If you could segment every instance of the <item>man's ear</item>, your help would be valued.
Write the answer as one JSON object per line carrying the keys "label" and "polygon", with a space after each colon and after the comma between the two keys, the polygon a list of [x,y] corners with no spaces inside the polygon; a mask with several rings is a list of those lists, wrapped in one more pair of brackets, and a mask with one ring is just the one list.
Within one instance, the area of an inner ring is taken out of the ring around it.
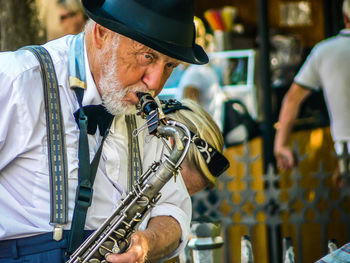
{"label": "man's ear", "polygon": [[93,43],[96,48],[101,49],[104,45],[106,42],[108,36],[109,30],[104,27],[96,23],[95,23],[93,31]]}

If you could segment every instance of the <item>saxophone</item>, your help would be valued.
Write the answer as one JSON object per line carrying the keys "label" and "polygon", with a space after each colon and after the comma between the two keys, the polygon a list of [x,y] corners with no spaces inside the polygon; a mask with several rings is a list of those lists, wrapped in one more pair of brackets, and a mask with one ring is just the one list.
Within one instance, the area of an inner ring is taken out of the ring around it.
{"label": "saxophone", "polygon": [[139,107],[141,116],[147,119],[147,125],[149,133],[162,139],[172,137],[174,143],[169,156],[164,154],[164,161],[156,161],[142,174],[137,182],[127,196],[121,201],[119,205],[110,217],[87,239],[82,243],[70,257],[67,263],[100,263],[108,262],[104,259],[110,254],[116,254],[125,252],[129,246],[129,242],[131,235],[135,232],[142,221],[159,200],[161,196],[160,190],[171,178],[177,174],[180,166],[189,148],[191,135],[189,129],[181,123],[172,120],[168,120],[161,114],[161,110],[150,95],[146,93],[139,93],[140,106]]}

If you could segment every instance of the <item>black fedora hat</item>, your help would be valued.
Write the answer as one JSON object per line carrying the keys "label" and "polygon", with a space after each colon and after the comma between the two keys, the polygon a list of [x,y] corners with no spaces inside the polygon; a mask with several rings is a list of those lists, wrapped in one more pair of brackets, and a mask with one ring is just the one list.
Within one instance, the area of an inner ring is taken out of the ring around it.
{"label": "black fedora hat", "polygon": [[109,29],[139,42],[151,48],[171,57],[187,62],[195,64],[204,64],[208,62],[208,57],[203,48],[195,43],[195,31],[193,22],[194,10],[194,5],[193,0],[82,0],[83,7],[90,18],[99,24]]}

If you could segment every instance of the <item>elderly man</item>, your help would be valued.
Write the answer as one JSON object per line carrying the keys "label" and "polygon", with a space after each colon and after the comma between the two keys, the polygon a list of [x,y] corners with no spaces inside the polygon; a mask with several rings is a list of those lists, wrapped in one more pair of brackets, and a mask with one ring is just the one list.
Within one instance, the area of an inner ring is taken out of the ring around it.
{"label": "elderly man", "polygon": [[[79,243],[83,234],[87,235],[99,227],[112,212],[121,194],[105,177],[109,157],[99,159],[102,145],[111,121],[106,124],[97,124],[99,129],[93,128],[92,119],[111,120],[111,114],[121,116],[131,111],[138,102],[136,92],[141,91],[158,95],[174,67],[183,61],[202,65],[209,60],[202,48],[196,44],[193,23],[193,2],[186,0],[152,1],[128,0],[82,0],[87,15],[94,21],[89,22],[84,33],[76,36],[67,36],[48,43],[43,46],[50,54],[55,72],[51,71],[44,80],[50,79],[56,71],[62,120],[61,121],[62,144],[50,145],[51,127],[47,127],[49,109],[44,101],[47,94],[43,91],[40,64],[30,52],[22,50],[0,54],[0,84],[1,88],[0,137],[0,262],[64,262],[67,245],[71,253]],[[171,181],[166,196],[172,196],[171,200],[158,204],[142,232],[138,231],[133,235],[131,246],[125,253],[106,257],[109,262],[144,262],[146,257],[151,261],[174,255],[184,247],[189,229],[191,208],[189,196],[183,183]],[[61,151],[65,146],[66,155],[51,158],[52,148]],[[62,170],[58,177],[52,177],[52,171]],[[115,166],[127,165],[119,161]],[[119,155],[125,154],[124,149],[120,149]],[[98,107],[101,103],[107,111]],[[54,168],[52,163],[58,163]],[[127,176],[121,173],[119,177]]]}

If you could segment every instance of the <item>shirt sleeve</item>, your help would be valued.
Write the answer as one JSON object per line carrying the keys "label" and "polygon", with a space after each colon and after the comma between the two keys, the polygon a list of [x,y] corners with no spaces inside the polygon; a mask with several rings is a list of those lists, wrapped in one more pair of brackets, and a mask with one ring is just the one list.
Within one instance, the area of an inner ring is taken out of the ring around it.
{"label": "shirt sleeve", "polygon": [[[38,98],[42,98],[40,69],[37,67],[31,67],[26,70],[13,66],[21,62],[16,61],[16,52],[6,52],[0,55],[0,85],[1,89],[0,98],[0,106],[1,104],[0,117],[0,171],[5,167],[20,154],[27,152],[33,136],[38,132],[36,124],[41,121],[37,116],[41,116],[39,113],[42,105],[38,102]],[[27,63],[31,65],[35,63]],[[32,60],[30,57],[28,60]]]}
{"label": "shirt sleeve", "polygon": [[[185,247],[187,243],[190,231],[190,224],[192,213],[192,209],[191,200],[183,180],[179,174],[176,178],[171,178],[164,186],[161,191],[162,196],[155,207],[151,210],[150,214],[142,224],[140,229],[145,229],[150,218],[158,216],[170,216],[177,220],[182,230],[182,235],[180,244],[176,250],[166,258],[171,258],[178,255]],[[145,138],[144,149],[144,163],[143,161],[144,170],[146,170],[152,162],[161,159],[163,150],[162,142],[158,139],[152,136],[153,138],[148,137]]]}
{"label": "shirt sleeve", "polygon": [[298,84],[307,88],[314,90],[319,90],[321,86],[321,79],[318,70],[318,51],[319,47],[320,46],[316,45],[311,52],[304,63],[296,76],[295,75],[294,81]]}
{"label": "shirt sleeve", "polygon": [[185,247],[187,243],[190,231],[190,227],[191,215],[192,210],[190,198],[186,189],[187,188],[183,189],[182,184],[183,184],[181,176],[177,176],[176,182],[172,179],[164,186],[161,192],[162,193],[162,197],[158,205],[153,208],[151,212],[150,217],[163,216],[170,216],[177,220],[181,228],[182,232],[181,241],[179,247],[167,258],[171,258],[178,255]]}

